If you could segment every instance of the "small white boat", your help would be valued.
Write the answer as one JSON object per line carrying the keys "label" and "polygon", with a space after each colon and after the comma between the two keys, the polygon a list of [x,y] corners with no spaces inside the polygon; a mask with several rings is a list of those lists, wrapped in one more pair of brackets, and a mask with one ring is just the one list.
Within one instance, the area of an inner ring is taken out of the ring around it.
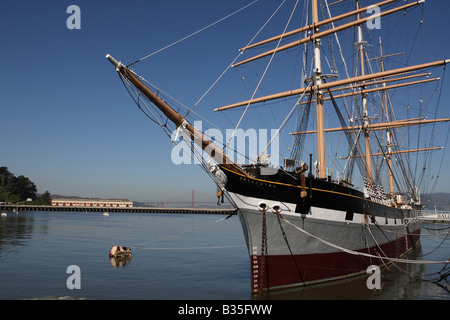
{"label": "small white boat", "polygon": [[109,216],[109,213],[108,212],[104,212],[103,215],[104,216]]}
{"label": "small white boat", "polygon": [[7,215],[7,213],[3,212],[2,211],[1,216],[6,217]]}

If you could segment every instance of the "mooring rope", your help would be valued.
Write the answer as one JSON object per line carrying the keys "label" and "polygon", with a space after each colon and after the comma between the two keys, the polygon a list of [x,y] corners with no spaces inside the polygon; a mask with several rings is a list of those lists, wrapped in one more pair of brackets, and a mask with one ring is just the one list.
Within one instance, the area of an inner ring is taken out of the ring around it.
{"label": "mooring rope", "polygon": [[195,35],[221,22],[227,19],[259,1],[260,0],[256,0],[252,2],[237,10],[230,14],[196,31],[187,36],[184,37],[158,50],[139,59],[126,66],[128,67],[133,66],[133,65],[146,59],[152,56],[173,46],[185,40],[190,38]]}
{"label": "mooring rope", "polygon": [[412,260],[397,258],[383,257],[366,253],[356,251],[348,249],[342,247],[320,238],[295,225],[289,221],[283,216],[281,214],[278,209],[274,211],[287,223],[296,229],[309,236],[329,246],[344,252],[354,255],[363,256],[371,258],[383,259],[396,262],[415,264],[443,264],[450,263],[450,260],[444,261],[434,261],[416,260]]}
{"label": "mooring rope", "polygon": [[196,231],[207,227],[221,222],[231,217],[234,214],[230,214],[230,215],[218,220],[198,227],[178,233],[177,234],[149,241],[135,244],[133,245],[128,246],[132,248],[147,249],[152,249],[150,248],[138,248],[141,246],[145,244],[149,244],[174,238],[178,237],[178,236]]}
{"label": "mooring rope", "polygon": [[143,248],[139,247],[138,249],[143,250],[199,250],[218,249],[238,248],[246,247],[246,245],[232,245],[228,246],[219,246],[199,247],[178,247],[174,248],[170,247],[153,247]]}

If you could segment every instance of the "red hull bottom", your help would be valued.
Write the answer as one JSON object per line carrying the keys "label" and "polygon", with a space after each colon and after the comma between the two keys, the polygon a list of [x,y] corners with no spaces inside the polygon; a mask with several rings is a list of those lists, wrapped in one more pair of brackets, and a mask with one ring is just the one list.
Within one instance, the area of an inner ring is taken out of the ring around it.
{"label": "red hull bottom", "polygon": [[[366,272],[367,268],[371,265],[377,265],[381,267],[390,263],[388,259],[383,259],[373,258],[351,254],[343,252],[334,252],[336,253],[293,255],[283,255],[251,256],[252,292],[260,292],[259,288],[268,289],[280,289],[290,287],[300,286],[342,279],[358,275]],[[420,228],[415,234],[400,238],[394,241],[381,245],[380,248],[374,247],[367,250],[359,250],[362,252],[377,256],[400,257],[412,249],[419,243],[420,233]]]}

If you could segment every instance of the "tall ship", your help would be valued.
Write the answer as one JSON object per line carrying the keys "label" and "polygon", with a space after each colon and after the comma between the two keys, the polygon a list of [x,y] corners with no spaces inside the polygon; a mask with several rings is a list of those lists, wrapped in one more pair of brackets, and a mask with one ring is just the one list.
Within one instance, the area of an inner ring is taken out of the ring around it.
{"label": "tall ship", "polygon": [[[346,1],[309,0],[305,1],[278,1],[275,12],[282,9],[289,13],[282,32],[274,33],[268,38],[257,40],[257,36],[240,49],[240,53],[227,69],[251,68],[254,63],[263,69],[247,100],[212,107],[218,112],[240,109],[242,115],[226,141],[222,143],[190,121],[193,107],[183,114],[170,105],[169,98],[134,71],[135,63],[127,66],[110,55],[105,56],[112,64],[140,109],[167,132],[174,144],[182,144],[191,149],[199,164],[217,185],[219,198],[226,196],[237,209],[250,257],[251,289],[254,293],[339,280],[365,274],[370,266],[383,267],[401,261],[420,241],[420,223],[416,216],[426,202],[423,186],[427,192],[437,178],[425,162],[442,152],[436,134],[440,129],[447,136],[449,118],[437,116],[445,111],[438,110],[443,75],[448,59],[413,63],[411,52],[386,51],[380,29],[389,35],[387,28],[400,29],[414,17],[418,20],[409,29],[410,33],[421,32],[424,1],[408,1],[388,0],[379,2],[358,0]],[[238,160],[230,143],[244,116],[274,133],[266,145],[274,144],[290,122],[294,122],[294,129],[286,134],[291,140],[288,155],[279,157],[280,144],[275,148],[260,148],[257,154],[247,162]],[[285,72],[273,72],[280,82],[270,94],[261,94],[260,85],[276,62],[284,58],[288,61],[277,64],[296,71],[295,87],[279,91]],[[273,108],[272,115],[281,116],[276,128],[263,126],[264,121],[249,113],[260,108]],[[412,102],[404,93],[421,95]],[[297,15],[303,18],[302,25],[294,27]],[[394,16],[400,23],[387,19]],[[275,155],[279,163],[271,162]],[[281,108],[277,103],[289,106]]]}

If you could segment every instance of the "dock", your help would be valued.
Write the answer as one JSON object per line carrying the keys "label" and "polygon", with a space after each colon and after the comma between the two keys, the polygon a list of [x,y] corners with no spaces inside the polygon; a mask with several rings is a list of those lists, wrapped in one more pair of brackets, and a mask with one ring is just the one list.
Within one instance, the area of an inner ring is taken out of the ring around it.
{"label": "dock", "polygon": [[43,206],[21,205],[0,205],[0,212],[11,211],[19,212],[24,211],[42,211],[65,212],[106,212],[111,213],[115,212],[134,213],[147,213],[170,214],[206,214],[229,215],[233,215],[237,213],[237,209],[234,208],[228,209],[200,208],[169,208],[147,207],[107,207],[71,206],[73,207],[67,206],[64,207],[60,206]]}
{"label": "dock", "polygon": [[450,211],[422,211],[418,218],[420,221],[430,223],[450,223]]}

